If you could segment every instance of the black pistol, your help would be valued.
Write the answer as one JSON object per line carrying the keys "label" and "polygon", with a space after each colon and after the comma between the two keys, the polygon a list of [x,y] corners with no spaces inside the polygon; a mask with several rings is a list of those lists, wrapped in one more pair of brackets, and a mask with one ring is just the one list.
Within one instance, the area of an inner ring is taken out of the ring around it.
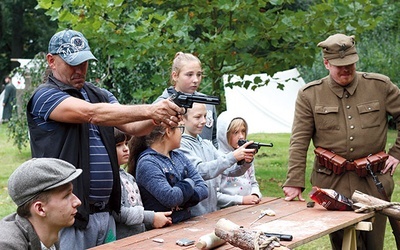
{"label": "black pistol", "polygon": [[[264,146],[265,147],[273,147],[273,144],[271,143],[265,144],[267,143],[254,142],[253,143],[247,146],[246,148],[249,149],[255,149],[257,150]],[[238,139],[238,145],[241,146],[245,144],[245,143],[249,141],[247,140],[240,139],[239,141]]]}
{"label": "black pistol", "polygon": [[268,233],[264,232],[263,234],[267,237],[277,237],[279,240],[284,241],[292,241],[293,237],[292,235],[283,234],[273,233]]}
{"label": "black pistol", "polygon": [[[256,151],[257,153],[258,149],[259,149],[264,146],[265,147],[273,147],[273,145],[272,143],[264,144],[266,143],[254,142],[253,143],[247,146],[246,149],[256,149],[255,153]],[[239,139],[238,141],[238,145],[241,146],[245,144],[248,140]],[[242,165],[244,164],[244,160],[239,160],[241,161],[237,162],[238,165]]]}
{"label": "black pistol", "polygon": [[186,94],[182,92],[179,91],[175,93],[170,97],[170,100],[180,107],[181,107],[185,108],[185,113],[187,112],[187,108],[192,108],[194,102],[199,103],[203,103],[207,104],[218,105],[220,104],[220,100],[218,97],[214,96],[200,95],[190,94]]}

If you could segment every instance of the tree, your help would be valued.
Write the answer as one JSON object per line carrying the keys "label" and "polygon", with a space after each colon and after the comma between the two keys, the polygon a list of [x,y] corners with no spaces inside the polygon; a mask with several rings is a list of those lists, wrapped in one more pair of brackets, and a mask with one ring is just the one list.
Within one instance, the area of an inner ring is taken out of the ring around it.
{"label": "tree", "polygon": [[[284,70],[300,65],[312,65],[317,51],[316,43],[326,38],[327,34],[340,32],[360,34],[366,30],[374,28],[379,20],[379,5],[382,1],[355,0],[323,1],[313,4],[309,1],[277,0],[264,1],[252,0],[241,1],[223,0],[216,1],[190,0],[173,0],[165,1],[143,0],[139,1],[127,0],[108,1],[104,0],[69,1],[59,0],[38,0],[38,6],[46,10],[53,20],[57,20],[61,28],[69,27],[83,32],[88,39],[99,61],[96,68],[97,77],[118,96],[121,90],[131,89],[131,101],[150,102],[161,93],[169,78],[169,69],[175,53],[179,51],[189,52],[198,55],[203,64],[206,76],[201,86],[202,92],[223,97],[223,88],[222,79],[223,75],[241,75],[256,73],[267,73],[271,75],[278,71]],[[234,84],[248,88],[250,82],[238,82]],[[269,83],[256,79],[257,87]]]}
{"label": "tree", "polygon": [[10,58],[33,58],[38,52],[47,50],[48,41],[55,30],[57,26],[57,22],[49,22],[49,17],[44,15],[44,10],[40,9],[35,10],[36,0],[3,0],[0,4],[0,21],[1,25],[0,30],[0,79],[2,80],[5,75],[10,74],[11,70],[20,65],[18,62],[11,62]]}
{"label": "tree", "polygon": [[[380,16],[383,17],[383,21],[379,22],[376,28],[369,30],[360,34],[356,34],[356,43],[358,54],[360,55],[360,59],[357,63],[357,70],[365,72],[377,72],[389,76],[394,83],[400,87],[400,76],[397,71],[400,67],[400,62],[398,59],[400,56],[400,2],[395,0],[386,0],[380,7]],[[303,65],[298,69],[305,74],[303,74],[303,79],[307,82],[317,79],[327,75],[327,71],[322,62],[321,52],[316,55],[317,57],[313,65]]]}
{"label": "tree", "polygon": [[[242,75],[256,73],[267,73],[272,76],[276,71],[286,70],[299,65],[312,66],[318,50],[316,44],[331,34],[340,32],[358,35],[367,30],[373,30],[382,18],[380,6],[384,0],[327,0],[323,1],[301,0],[272,0],[268,1],[248,0],[220,0],[216,1],[206,0],[171,0],[167,1],[155,0],[38,0],[37,9],[44,9],[52,21],[57,21],[60,29],[69,28],[81,31],[87,38],[98,61],[90,64],[89,80],[95,81],[113,92],[121,103],[148,103],[153,101],[167,85],[169,79],[171,63],[176,52],[181,51],[193,53],[199,57],[206,75],[201,86],[203,93],[220,96],[224,104],[222,77],[226,75]],[[19,146],[28,140],[26,133],[21,136],[22,130],[15,125],[11,133]],[[240,81],[233,84],[247,88],[250,83]],[[16,119],[26,126],[26,117],[19,115]],[[256,79],[257,87],[269,83]],[[220,104],[219,111],[224,110],[224,106]]]}

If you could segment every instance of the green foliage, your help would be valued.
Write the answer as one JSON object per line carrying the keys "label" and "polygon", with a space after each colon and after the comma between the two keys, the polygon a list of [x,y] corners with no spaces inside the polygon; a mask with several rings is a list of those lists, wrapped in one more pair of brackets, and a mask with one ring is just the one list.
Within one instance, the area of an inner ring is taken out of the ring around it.
{"label": "green foliage", "polygon": [[[387,0],[295,1],[291,0],[271,1],[259,1],[255,0],[239,1],[222,0],[218,1],[161,1],[143,0],[139,1],[127,0],[123,1],[93,0],[77,1],[67,0],[38,0],[37,9],[44,9],[51,19],[58,22],[60,29],[71,28],[83,32],[90,42],[92,51],[99,60],[91,64],[87,79],[110,90],[123,103],[150,103],[159,96],[169,80],[171,63],[176,52],[181,51],[193,53],[199,57],[206,75],[201,86],[201,91],[207,94],[220,96],[222,104],[218,107],[220,112],[225,109],[225,104],[222,79],[224,75],[240,75],[259,73],[267,73],[271,75],[277,72],[301,65],[310,67],[314,62],[318,50],[316,44],[330,34],[340,32],[358,35],[373,29],[385,15],[396,18],[391,27],[398,23],[399,18],[395,16],[399,9],[392,6],[399,6]],[[23,146],[22,142],[27,140],[26,121],[12,126],[12,135],[19,145]],[[251,85],[245,81],[239,81],[231,84],[247,88]],[[308,68],[303,75],[307,76],[312,75],[312,69]],[[262,86],[269,83],[259,80],[255,86]],[[40,80],[32,78],[32,82],[38,84]],[[16,117],[24,119],[24,113]],[[42,75],[43,67],[37,72]],[[280,85],[279,89],[284,89],[284,85]],[[322,70],[316,72],[327,72]]]}
{"label": "green foliage", "polygon": [[[198,55],[202,62],[206,75],[201,86],[202,92],[223,97],[222,75],[226,74],[242,76],[246,74],[265,73],[272,75],[276,72],[300,65],[312,65],[316,52],[315,44],[329,33],[355,31],[357,34],[374,27],[381,18],[374,10],[378,9],[379,1],[351,0],[315,2],[309,1],[282,0],[278,1],[260,1],[256,0],[238,1],[223,0],[219,1],[184,0],[176,1],[155,1],[151,0],[131,1],[108,1],[88,0],[84,1],[38,0],[38,8],[46,9],[52,20],[58,20],[60,28],[69,27],[83,32],[90,42],[95,54],[99,58],[97,77],[116,94],[122,94],[122,90],[131,88],[131,100],[124,91],[124,102],[150,102],[161,93],[169,78],[171,61],[177,51],[189,52]],[[247,86],[246,82],[239,82],[235,85]],[[260,87],[269,82],[259,82]],[[371,10],[372,15],[365,10]]]}
{"label": "green foliage", "polygon": [[32,68],[28,69],[27,67],[19,68],[14,69],[11,75],[17,74],[17,72],[24,76],[26,80],[25,84],[26,84],[25,90],[22,96],[21,95],[22,100],[18,100],[18,103],[22,106],[13,109],[13,115],[8,123],[8,132],[9,138],[13,139],[14,145],[16,145],[19,151],[26,147],[29,142],[28,126],[27,121],[26,112],[26,108],[29,100],[34,90],[38,85],[44,81],[46,74],[47,62],[44,53],[38,53],[35,57],[30,63],[34,65]]}
{"label": "green foliage", "polygon": [[[360,59],[357,65],[357,70],[367,72],[374,72],[383,74],[389,76],[394,83],[400,86],[400,76],[397,71],[400,67],[400,63],[398,59],[400,56],[400,2],[396,1],[384,1],[385,3],[379,8],[380,16],[384,21],[378,23],[378,25],[375,29],[366,31],[361,34],[357,34],[350,31],[349,35],[356,34],[356,45]],[[328,73],[323,64],[321,54],[319,50],[316,55],[316,59],[312,66],[303,65],[298,68],[306,82],[309,82],[326,76]],[[374,12],[379,10],[370,10]],[[325,39],[324,37],[321,41]]]}
{"label": "green foliage", "polygon": [[18,66],[19,63],[11,62],[10,58],[33,58],[38,52],[47,50],[48,41],[56,29],[58,23],[50,21],[48,16],[44,15],[44,10],[34,8],[37,3],[37,0],[2,0],[0,4],[0,79],[3,80],[4,75],[9,74],[14,67]]}

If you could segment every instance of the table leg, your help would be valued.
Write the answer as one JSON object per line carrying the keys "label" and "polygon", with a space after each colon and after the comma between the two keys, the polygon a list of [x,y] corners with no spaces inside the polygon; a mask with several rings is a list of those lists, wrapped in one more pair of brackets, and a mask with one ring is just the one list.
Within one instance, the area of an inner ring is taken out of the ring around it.
{"label": "table leg", "polygon": [[356,231],[355,226],[352,226],[345,229],[344,230],[344,235],[343,239],[342,250],[356,250],[357,248],[356,235]]}
{"label": "table leg", "polygon": [[344,229],[344,235],[343,239],[342,250],[356,250],[357,248],[356,234],[356,230],[367,231],[371,231],[372,229],[372,222],[363,221],[361,222],[360,222],[355,225],[348,227]]}

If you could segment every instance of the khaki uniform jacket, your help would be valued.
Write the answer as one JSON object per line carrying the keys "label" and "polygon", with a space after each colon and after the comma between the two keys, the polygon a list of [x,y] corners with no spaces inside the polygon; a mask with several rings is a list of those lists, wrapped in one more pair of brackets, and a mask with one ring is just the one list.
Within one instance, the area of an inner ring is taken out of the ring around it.
{"label": "khaki uniform jacket", "polygon": [[[349,160],[354,160],[384,150],[386,145],[388,124],[388,114],[392,115],[397,124],[400,118],[400,92],[398,87],[392,83],[388,77],[378,74],[357,72],[355,78],[352,83],[345,87],[340,86],[329,76],[305,85],[299,90],[296,105],[289,152],[289,162],[287,179],[283,186],[305,187],[306,157],[311,138],[315,147],[324,147]],[[322,188],[330,188],[350,198],[355,190],[379,197],[376,187],[371,177],[360,178],[354,171],[348,171],[340,175],[336,175],[329,170],[320,166],[315,160],[311,176],[311,184]],[[378,177],[383,184],[388,196],[392,193],[394,186],[392,177],[388,173],[384,175],[379,174]],[[388,154],[400,160],[400,141],[399,136]]]}

